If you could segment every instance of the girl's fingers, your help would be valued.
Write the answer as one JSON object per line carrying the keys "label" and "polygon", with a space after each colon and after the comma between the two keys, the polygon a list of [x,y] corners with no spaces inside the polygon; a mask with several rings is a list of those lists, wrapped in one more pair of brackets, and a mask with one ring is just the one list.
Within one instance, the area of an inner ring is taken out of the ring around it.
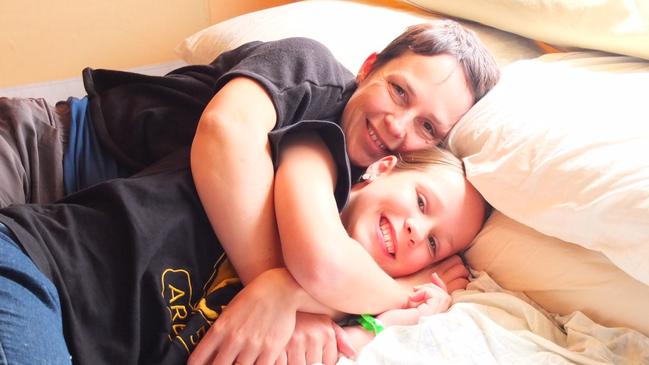
{"label": "girl's fingers", "polygon": [[447,292],[447,287],[445,283],[436,272],[431,275],[431,282],[436,285],[442,289],[446,292]]}

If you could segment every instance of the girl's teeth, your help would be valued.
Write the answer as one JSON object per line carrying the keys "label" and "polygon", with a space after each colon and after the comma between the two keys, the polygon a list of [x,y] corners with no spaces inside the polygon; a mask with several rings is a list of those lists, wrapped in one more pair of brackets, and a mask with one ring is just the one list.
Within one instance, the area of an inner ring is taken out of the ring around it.
{"label": "girl's teeth", "polygon": [[394,254],[394,247],[391,236],[389,226],[384,218],[382,218],[380,223],[380,227],[388,253],[390,254]]}

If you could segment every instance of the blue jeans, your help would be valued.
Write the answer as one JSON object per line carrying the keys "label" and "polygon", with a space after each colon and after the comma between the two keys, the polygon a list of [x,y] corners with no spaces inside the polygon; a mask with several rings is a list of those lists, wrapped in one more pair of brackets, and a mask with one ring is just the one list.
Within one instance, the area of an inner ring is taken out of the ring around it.
{"label": "blue jeans", "polygon": [[71,358],[63,335],[61,307],[57,291],[53,283],[40,271],[26,254],[17,245],[14,238],[5,225],[0,223],[0,364],[71,364]]}

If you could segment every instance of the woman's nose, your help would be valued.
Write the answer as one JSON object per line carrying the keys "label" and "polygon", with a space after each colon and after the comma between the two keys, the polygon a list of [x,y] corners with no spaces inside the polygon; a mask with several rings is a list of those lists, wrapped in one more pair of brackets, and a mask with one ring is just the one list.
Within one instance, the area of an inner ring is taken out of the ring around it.
{"label": "woman's nose", "polygon": [[390,134],[399,139],[404,137],[405,135],[407,119],[407,113],[396,114],[395,113],[386,115],[385,122],[387,130]]}

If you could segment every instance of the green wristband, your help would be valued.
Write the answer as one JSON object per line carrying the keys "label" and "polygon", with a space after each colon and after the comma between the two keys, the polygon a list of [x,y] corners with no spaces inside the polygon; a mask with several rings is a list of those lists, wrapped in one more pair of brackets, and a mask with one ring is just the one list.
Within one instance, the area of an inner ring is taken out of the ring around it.
{"label": "green wristband", "polygon": [[363,328],[374,333],[376,335],[385,329],[384,328],[383,323],[379,320],[368,314],[361,314],[357,321]]}

